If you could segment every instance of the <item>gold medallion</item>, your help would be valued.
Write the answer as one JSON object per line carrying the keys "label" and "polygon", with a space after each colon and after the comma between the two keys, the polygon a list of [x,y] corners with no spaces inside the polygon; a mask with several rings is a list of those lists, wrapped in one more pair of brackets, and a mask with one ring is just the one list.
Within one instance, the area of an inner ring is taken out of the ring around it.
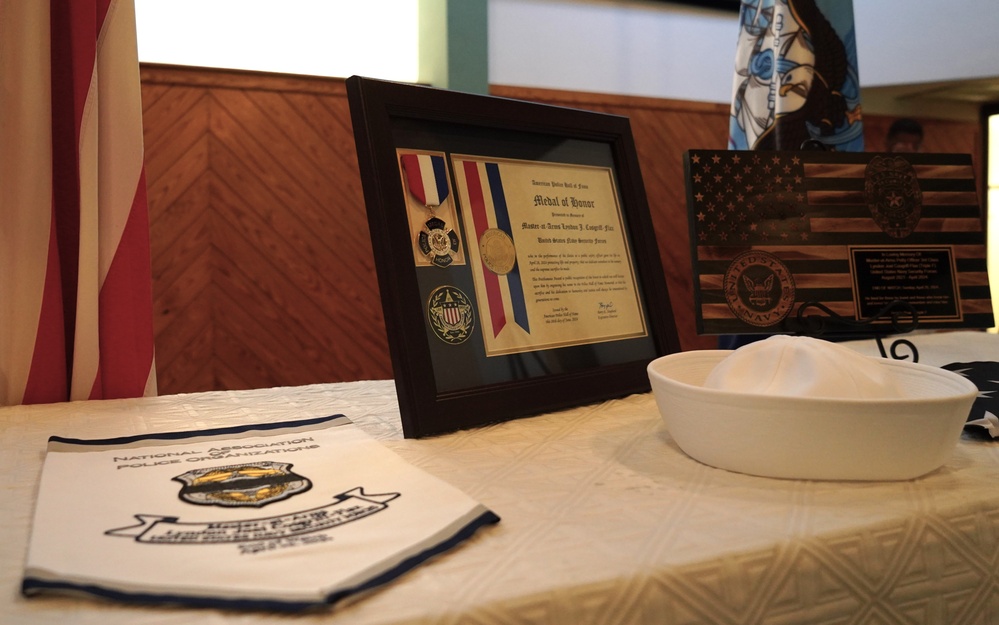
{"label": "gold medallion", "polygon": [[516,265],[516,249],[512,239],[505,231],[495,228],[491,228],[484,231],[479,240],[479,250],[483,262],[489,270],[499,275],[504,275],[510,273]]}

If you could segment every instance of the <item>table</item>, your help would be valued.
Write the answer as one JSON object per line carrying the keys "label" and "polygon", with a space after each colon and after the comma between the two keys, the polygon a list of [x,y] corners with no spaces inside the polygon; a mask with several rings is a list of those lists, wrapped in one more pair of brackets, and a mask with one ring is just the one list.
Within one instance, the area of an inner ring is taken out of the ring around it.
{"label": "table", "polygon": [[[660,623],[664,624],[793,623],[999,623],[999,443],[962,439],[948,464],[915,481],[866,483],[776,480],[731,473],[694,462],[675,446],[659,417],[651,394],[635,395],[569,410],[427,439],[403,440],[392,381],[363,382],[0,408],[0,622],[33,624],[258,623],[281,621],[365,624],[440,623]],[[18,591],[47,436],[94,438],[320,416],[341,412],[405,459],[458,487],[503,517],[499,524],[482,529],[469,541],[383,587],[325,611],[293,616],[260,613],[129,606],[65,597],[23,598]],[[995,360],[999,353],[999,335],[974,332],[916,335],[922,363],[939,365],[958,360]],[[850,345],[866,353],[877,354],[873,341]]]}

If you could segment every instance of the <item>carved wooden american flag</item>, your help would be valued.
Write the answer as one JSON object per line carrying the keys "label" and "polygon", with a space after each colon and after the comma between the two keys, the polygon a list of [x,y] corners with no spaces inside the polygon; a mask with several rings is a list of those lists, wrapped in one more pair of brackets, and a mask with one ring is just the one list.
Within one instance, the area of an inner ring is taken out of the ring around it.
{"label": "carved wooden american flag", "polygon": [[794,314],[803,302],[819,302],[848,319],[864,318],[894,298],[911,302],[920,315],[920,327],[990,327],[993,317],[986,270],[985,237],[970,155],[951,154],[894,154],[799,151],[771,151],[691,150],[685,158],[698,332],[709,334],[794,331]]}

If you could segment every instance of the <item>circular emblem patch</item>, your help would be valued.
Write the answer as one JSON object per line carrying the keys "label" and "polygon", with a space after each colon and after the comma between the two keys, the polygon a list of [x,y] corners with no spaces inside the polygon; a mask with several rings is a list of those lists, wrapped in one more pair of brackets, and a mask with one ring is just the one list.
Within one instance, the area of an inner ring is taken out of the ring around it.
{"label": "circular emblem patch", "polygon": [[730,264],[724,275],[723,289],[728,306],[738,319],[754,326],[767,327],[777,325],[791,312],[795,299],[795,287],[792,275],[787,267],[779,258],[767,252],[751,250],[736,257]]}
{"label": "circular emblem patch", "polygon": [[922,196],[916,172],[911,164],[904,157],[874,156],[865,169],[865,198],[873,219],[880,229],[892,238],[906,238],[913,232],[921,217]]}
{"label": "circular emblem patch", "polygon": [[443,341],[450,344],[459,344],[468,339],[474,327],[474,321],[473,308],[467,296],[459,288],[444,285],[434,290],[428,299],[427,312],[429,323],[436,336]]}
{"label": "circular emblem patch", "polygon": [[183,483],[179,496],[182,500],[192,504],[228,507],[259,507],[288,498],[311,488],[311,481],[290,471],[292,464],[279,462],[263,461],[191,470],[172,479]]}

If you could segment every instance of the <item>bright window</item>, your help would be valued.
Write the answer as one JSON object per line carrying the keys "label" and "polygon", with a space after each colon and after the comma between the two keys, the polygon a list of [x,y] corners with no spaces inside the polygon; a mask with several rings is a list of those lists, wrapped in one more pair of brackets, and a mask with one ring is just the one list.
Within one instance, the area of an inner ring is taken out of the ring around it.
{"label": "bright window", "polygon": [[415,82],[418,76],[418,0],[379,0],[371,3],[353,0],[141,0],[135,0],[139,59],[144,62],[324,76],[345,77],[355,74],[391,80]]}

